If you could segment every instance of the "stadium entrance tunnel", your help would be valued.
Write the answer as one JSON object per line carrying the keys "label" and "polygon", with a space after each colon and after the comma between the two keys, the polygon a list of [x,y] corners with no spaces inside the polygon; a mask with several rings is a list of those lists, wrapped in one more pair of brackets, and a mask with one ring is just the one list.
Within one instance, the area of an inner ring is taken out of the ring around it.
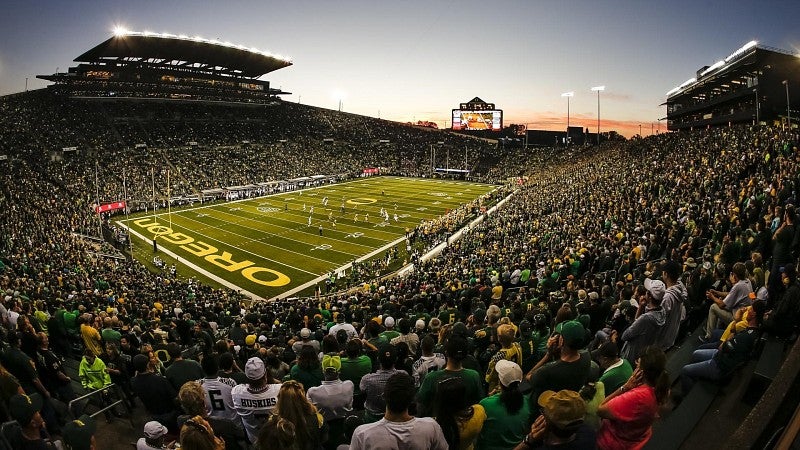
{"label": "stadium entrance tunnel", "polygon": [[160,224],[152,218],[145,218],[132,221],[135,225],[153,235],[155,240],[159,240],[176,246],[180,249],[204,260],[231,273],[237,272],[248,281],[267,287],[280,287],[291,283],[291,278],[280,272],[272,269],[256,266],[255,262],[249,260],[235,261],[232,254],[226,251],[220,251],[217,247],[196,239],[184,233],[174,231],[169,227]]}

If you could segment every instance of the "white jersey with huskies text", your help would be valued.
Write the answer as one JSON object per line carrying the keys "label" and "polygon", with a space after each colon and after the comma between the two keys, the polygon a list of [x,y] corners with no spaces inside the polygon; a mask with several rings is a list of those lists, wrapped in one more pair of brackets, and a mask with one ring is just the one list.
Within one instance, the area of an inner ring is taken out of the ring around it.
{"label": "white jersey with huskies text", "polygon": [[257,390],[251,390],[247,384],[235,385],[231,392],[234,407],[241,418],[243,424],[248,437],[251,443],[255,442],[261,428],[266,421],[267,417],[271,415],[277,403],[277,396],[282,384],[268,384]]}

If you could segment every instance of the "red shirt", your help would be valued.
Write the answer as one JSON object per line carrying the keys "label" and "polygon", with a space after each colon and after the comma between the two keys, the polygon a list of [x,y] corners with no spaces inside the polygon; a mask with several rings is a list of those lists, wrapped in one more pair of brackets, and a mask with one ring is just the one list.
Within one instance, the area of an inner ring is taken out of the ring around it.
{"label": "red shirt", "polygon": [[646,385],[641,385],[612,399],[605,404],[618,420],[604,419],[597,436],[597,448],[603,450],[641,449],[651,437],[653,424],[657,416],[658,406],[654,388]]}

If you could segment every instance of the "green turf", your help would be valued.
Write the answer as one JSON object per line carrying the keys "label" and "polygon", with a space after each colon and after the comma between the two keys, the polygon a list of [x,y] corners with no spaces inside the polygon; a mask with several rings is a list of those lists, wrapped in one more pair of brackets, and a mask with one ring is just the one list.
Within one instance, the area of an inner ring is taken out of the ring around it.
{"label": "green turf", "polygon": [[[472,183],[393,177],[375,177],[315,188],[232,202],[221,202],[176,210],[169,214],[162,210],[155,214],[140,214],[117,222],[128,225],[148,240],[145,251],[135,252],[138,258],[152,259],[152,239],[156,233],[159,248],[174,252],[181,262],[189,262],[259,297],[271,298],[332,271],[404,236],[405,231],[493,190],[495,186]],[[391,215],[387,223],[378,214],[382,207]],[[179,270],[184,276],[193,269],[181,266]],[[174,260],[161,252],[161,257],[169,263]],[[328,207],[322,205],[323,197],[328,197]],[[328,219],[332,216],[336,222],[336,226]],[[345,212],[339,211],[344,202]]]}

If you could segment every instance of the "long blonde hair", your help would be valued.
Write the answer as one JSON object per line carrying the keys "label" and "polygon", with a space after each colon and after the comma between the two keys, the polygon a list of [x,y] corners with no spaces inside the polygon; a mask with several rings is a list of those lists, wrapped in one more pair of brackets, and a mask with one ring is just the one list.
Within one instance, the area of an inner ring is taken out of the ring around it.
{"label": "long blonde hair", "polygon": [[316,430],[320,427],[317,421],[317,408],[307,400],[302,383],[293,380],[282,383],[277,397],[276,414],[294,425],[296,434],[297,443],[299,448],[307,448],[309,442],[316,433],[313,433],[309,430]]}

